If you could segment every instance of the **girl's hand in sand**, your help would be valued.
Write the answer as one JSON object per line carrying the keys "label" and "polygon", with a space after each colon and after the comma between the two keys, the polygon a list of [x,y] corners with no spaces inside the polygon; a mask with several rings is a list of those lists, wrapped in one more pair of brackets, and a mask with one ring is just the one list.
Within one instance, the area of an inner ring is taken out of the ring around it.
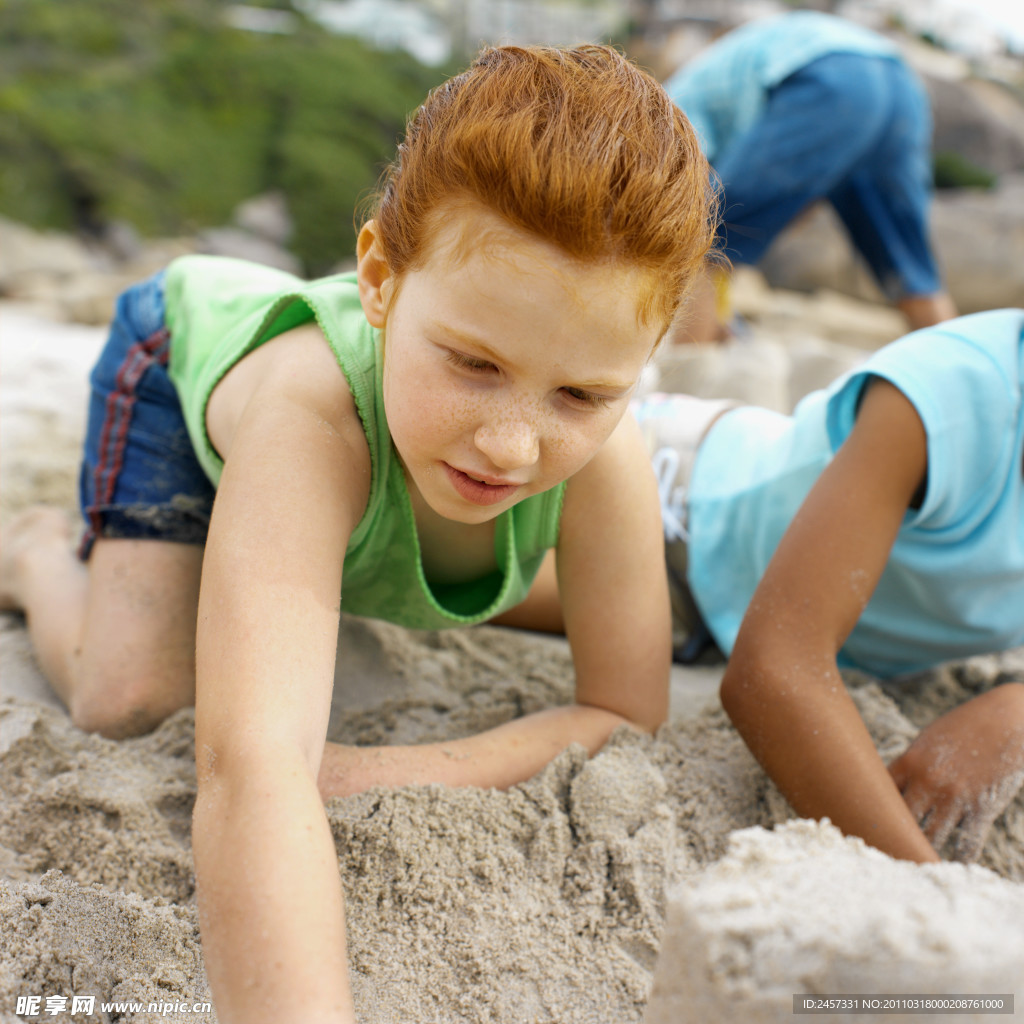
{"label": "girl's hand in sand", "polygon": [[906,752],[889,766],[890,771],[907,804],[937,851],[953,836],[952,858],[968,862],[978,859],[992,823],[1002,813],[1024,783],[1024,683],[1006,683],[980,695],[944,715],[923,730]]}
{"label": "girl's hand in sand", "polygon": [[351,796],[375,786],[438,785],[506,789],[534,775],[562,751],[574,743],[582,745],[593,756],[617,727],[635,725],[619,715],[602,708],[573,704],[539,711],[510,721],[479,734],[450,741],[410,746],[378,747],[350,747],[327,742],[320,765],[318,786],[322,799]]}

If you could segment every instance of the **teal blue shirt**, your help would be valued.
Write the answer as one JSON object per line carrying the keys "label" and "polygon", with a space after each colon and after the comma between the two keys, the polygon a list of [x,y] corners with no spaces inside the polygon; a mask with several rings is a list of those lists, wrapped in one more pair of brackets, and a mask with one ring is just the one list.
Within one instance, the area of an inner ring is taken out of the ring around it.
{"label": "teal blue shirt", "polygon": [[751,128],[765,108],[768,91],[810,62],[833,53],[853,53],[897,59],[901,54],[897,46],[880,35],[848,21],[816,11],[799,11],[750,22],[724,35],[668,79],[664,88],[691,122],[711,164],[730,142]]}
{"label": "teal blue shirt", "polygon": [[363,315],[354,274],[333,276],[306,282],[284,272],[238,260],[189,255],[170,263],[166,283],[166,317],[171,336],[169,371],[179,395],[192,442],[199,461],[215,485],[224,466],[204,429],[209,396],[223,375],[248,352],[286,330],[316,319],[331,347],[353,395],[368,443],[372,476],[367,508],[349,541],[343,569],[342,607],[346,612],[384,619],[410,628],[437,629],[486,621],[523,600],[546,552],[556,544],[565,484],[526,499],[498,516],[495,525],[496,572],[465,583],[440,586],[427,582],[405,474],[390,437],[382,393],[382,358],[379,332],[370,326]]}
{"label": "teal blue shirt", "polygon": [[1012,309],[975,314],[911,334],[884,348],[826,390],[808,395],[790,417],[751,406],[728,413],[711,428],[698,453],[689,493],[690,585],[711,631],[723,652],[730,653],[749,601],[777,545],[814,482],[853,428],[857,407],[869,376],[886,378],[906,395],[920,416],[927,434],[928,482],[920,508],[908,510],[876,590],[840,652],[840,662],[885,678],[919,671],[945,661],[1024,645],[1024,310]]}

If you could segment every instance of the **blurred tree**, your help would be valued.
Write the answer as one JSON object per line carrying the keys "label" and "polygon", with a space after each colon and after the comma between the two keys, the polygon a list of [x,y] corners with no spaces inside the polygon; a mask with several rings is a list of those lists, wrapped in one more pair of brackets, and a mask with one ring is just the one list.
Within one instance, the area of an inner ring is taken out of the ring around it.
{"label": "blurred tree", "polygon": [[982,168],[960,153],[944,150],[935,153],[933,158],[934,184],[937,189],[975,188],[988,190],[994,188],[998,181],[998,176]]}
{"label": "blurred tree", "polygon": [[[222,17],[227,4],[219,0],[5,0],[0,5],[0,213],[38,226],[98,232],[112,219],[128,220],[144,234],[175,234],[226,222],[237,202],[275,187],[286,193],[296,226],[292,247],[311,273],[319,273],[352,252],[353,210],[360,195],[372,188],[401,134],[407,114],[453,69],[424,68],[404,53],[374,52],[355,39],[335,36],[297,15],[295,31],[287,34],[252,33],[229,26]],[[264,0],[262,6],[288,7]]]}

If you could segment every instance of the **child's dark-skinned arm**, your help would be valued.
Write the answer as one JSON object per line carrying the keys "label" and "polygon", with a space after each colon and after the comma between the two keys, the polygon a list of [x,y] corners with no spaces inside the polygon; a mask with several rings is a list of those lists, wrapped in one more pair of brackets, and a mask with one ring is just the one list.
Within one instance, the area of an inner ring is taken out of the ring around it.
{"label": "child's dark-skinned arm", "polygon": [[939,859],[882,761],[840,677],[836,661],[837,652],[856,623],[880,577],[909,504],[926,475],[927,445],[923,426],[911,403],[891,383],[875,378],[867,388],[854,429],[812,489],[782,539],[747,610],[721,687],[722,704],[748,745],[799,815],[817,818],[828,816],[845,834],[858,836],[892,856],[922,862]]}

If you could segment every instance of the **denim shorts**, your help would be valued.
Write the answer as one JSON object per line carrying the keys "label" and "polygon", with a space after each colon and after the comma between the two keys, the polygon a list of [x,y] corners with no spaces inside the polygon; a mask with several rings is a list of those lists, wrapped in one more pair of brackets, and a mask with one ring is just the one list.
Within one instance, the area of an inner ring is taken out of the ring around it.
{"label": "denim shorts", "polygon": [[886,296],[893,301],[909,295],[935,294],[942,287],[927,228],[932,184],[931,156],[931,114],[927,95],[913,71],[899,59],[838,52],[815,60],[770,90],[763,113],[751,129],[728,142],[713,161],[723,189],[722,249],[733,262],[752,264],[758,261],[779,232],[811,203],[824,199],[831,203]]}
{"label": "denim shorts", "polygon": [[78,553],[86,561],[97,538],[153,539],[201,545],[205,543],[215,490],[195,457],[176,390],[167,373],[170,337],[165,325],[164,272],[126,289],[118,299],[108,340],[90,376],[91,389],[83,457],[79,481],[79,500],[86,527]]}

